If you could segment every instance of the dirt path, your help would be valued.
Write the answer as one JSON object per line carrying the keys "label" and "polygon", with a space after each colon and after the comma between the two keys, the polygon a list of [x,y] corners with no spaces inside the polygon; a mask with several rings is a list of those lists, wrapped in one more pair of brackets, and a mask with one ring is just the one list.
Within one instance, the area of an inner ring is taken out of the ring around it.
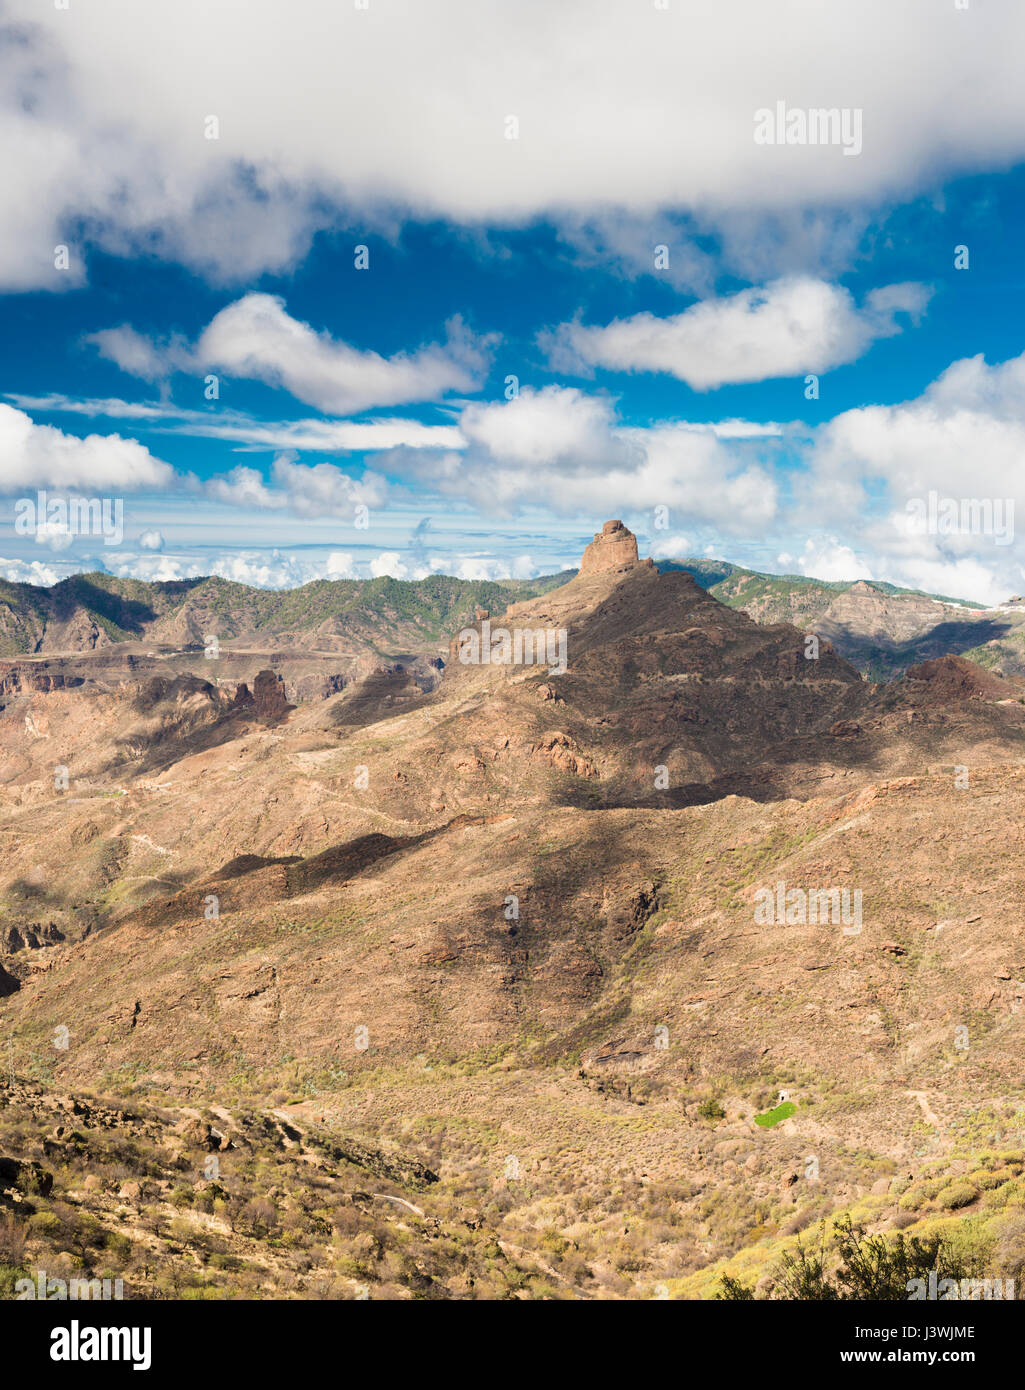
{"label": "dirt path", "polygon": [[925,1091],[908,1090],[905,1094],[918,1101],[924,1117],[929,1124],[938,1130],[942,1130],[942,1123],[930,1106]]}

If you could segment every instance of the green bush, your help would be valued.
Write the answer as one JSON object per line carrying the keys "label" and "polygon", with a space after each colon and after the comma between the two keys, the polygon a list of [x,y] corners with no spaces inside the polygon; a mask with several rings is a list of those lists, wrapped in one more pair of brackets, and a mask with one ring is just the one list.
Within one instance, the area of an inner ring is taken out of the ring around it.
{"label": "green bush", "polygon": [[969,1205],[978,1200],[980,1194],[978,1188],[971,1183],[962,1180],[951,1183],[937,1194],[936,1200],[939,1206],[946,1210],[955,1210]]}
{"label": "green bush", "polygon": [[18,1281],[27,1277],[23,1270],[7,1265],[0,1265],[0,1300],[11,1300],[15,1298],[16,1290],[15,1286]]}
{"label": "green bush", "polygon": [[[984,1264],[982,1251],[938,1234],[922,1238],[903,1234],[867,1236],[863,1227],[853,1225],[849,1215],[834,1221],[831,1243],[822,1240],[817,1251],[808,1250],[798,1241],[795,1251],[786,1251],[775,1273],[771,1296],[775,1300],[826,1301],[906,1301],[911,1279],[927,1279],[931,1270],[943,1269],[943,1277],[956,1279],[980,1277]],[[733,1279],[724,1277],[716,1297],[723,1300],[749,1300],[754,1292]]]}

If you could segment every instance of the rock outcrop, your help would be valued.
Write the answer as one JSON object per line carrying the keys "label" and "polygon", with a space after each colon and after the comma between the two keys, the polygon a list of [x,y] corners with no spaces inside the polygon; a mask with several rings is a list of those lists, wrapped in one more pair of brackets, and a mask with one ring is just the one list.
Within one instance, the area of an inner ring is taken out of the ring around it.
{"label": "rock outcrop", "polygon": [[254,681],[253,692],[256,718],[268,723],[276,723],[282,719],[295,707],[287,702],[282,678],[273,670],[263,669],[257,673]]}
{"label": "rock outcrop", "polygon": [[640,565],[636,536],[619,520],[610,520],[604,524],[602,532],[595,535],[593,541],[585,548],[580,567],[580,573],[628,571]]}
{"label": "rock outcrop", "polygon": [[13,954],[22,950],[36,950],[63,942],[66,937],[53,921],[47,923],[17,924],[11,923],[0,927],[0,954]]}

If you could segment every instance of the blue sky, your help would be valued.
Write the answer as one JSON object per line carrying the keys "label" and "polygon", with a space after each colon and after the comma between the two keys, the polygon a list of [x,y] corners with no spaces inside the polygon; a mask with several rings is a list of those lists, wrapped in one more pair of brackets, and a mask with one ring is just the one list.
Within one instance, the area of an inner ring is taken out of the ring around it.
{"label": "blue sky", "polygon": [[[10,157],[0,239],[0,574],[40,583],[86,568],[163,579],[210,572],[269,586],[374,574],[524,577],[569,566],[604,519],[621,515],[656,556],[712,555],[760,568],[840,579],[875,578],[993,603],[1025,588],[1018,538],[980,523],[934,534],[915,529],[908,515],[925,496],[1025,507],[1025,280],[1019,236],[1025,202],[1025,105],[1012,56],[1025,24],[1014,4],[909,1],[899,19],[875,0],[826,8],[736,0],[717,8],[621,0],[558,9],[525,0],[516,23],[499,3],[300,0],[290,13],[258,0],[238,26],[233,6],[147,5],[149,28],[124,0],[78,0],[65,12],[11,0],[0,55],[0,134]],[[37,493],[122,499],[125,531],[116,544],[54,528],[16,530],[16,503]],[[831,141],[768,148],[752,139],[756,113],[783,100],[789,111],[858,109],[865,136],[856,154]]]}

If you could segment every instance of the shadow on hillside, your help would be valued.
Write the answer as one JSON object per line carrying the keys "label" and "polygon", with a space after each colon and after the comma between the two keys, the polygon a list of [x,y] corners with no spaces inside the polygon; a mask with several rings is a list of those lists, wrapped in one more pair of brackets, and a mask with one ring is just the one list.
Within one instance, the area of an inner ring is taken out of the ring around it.
{"label": "shadow on hillside", "polygon": [[901,643],[852,633],[841,625],[831,623],[825,633],[839,654],[853,664],[864,667],[876,664],[889,676],[897,676],[909,666],[948,655],[961,655],[989,642],[1006,637],[1014,629],[1011,623],[994,619],[982,619],[975,621],[947,621],[939,623],[924,633]]}
{"label": "shadow on hillside", "polygon": [[424,705],[425,693],[411,673],[404,666],[372,673],[349,687],[333,712],[332,726],[339,729],[365,727]]}
{"label": "shadow on hillside", "polygon": [[[148,926],[167,926],[196,917],[198,903],[208,891],[218,894],[221,913],[234,911],[243,905],[249,907],[303,896],[330,884],[341,884],[373,868],[377,863],[407,849],[414,849],[479,819],[460,815],[446,824],[410,837],[393,837],[376,831],[338,844],[307,858],[299,856],[266,857],[253,854],[239,855],[211,873],[185,885],[171,897],[153,898],[113,925],[119,927],[135,922]],[[275,867],[282,871],[276,882],[264,882],[250,892],[249,887],[258,881],[253,877]]]}
{"label": "shadow on hillside", "polygon": [[145,630],[145,624],[155,621],[159,614],[149,605],[108,591],[86,577],[74,576],[53,588],[55,617],[64,622],[81,610],[100,615],[121,629],[141,636]]}
{"label": "shadow on hillside", "polygon": [[[569,793],[562,801],[573,808],[584,810],[628,809],[645,810],[668,810],[707,805],[733,795],[762,803],[788,799],[807,800],[823,794],[823,788],[834,773],[877,769],[881,750],[876,739],[863,732],[847,737],[824,734],[811,738],[800,738],[764,750],[758,765],[729,767],[706,781],[684,783],[661,790],[642,791],[634,784],[613,781],[599,789],[593,782]],[[735,757],[738,765],[744,760],[740,750]]]}

